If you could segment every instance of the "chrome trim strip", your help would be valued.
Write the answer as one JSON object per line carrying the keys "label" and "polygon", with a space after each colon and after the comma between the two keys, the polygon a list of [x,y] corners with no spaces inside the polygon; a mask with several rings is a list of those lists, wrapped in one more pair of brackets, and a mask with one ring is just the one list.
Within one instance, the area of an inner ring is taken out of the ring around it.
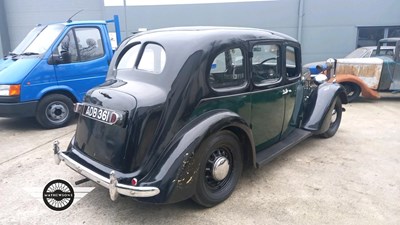
{"label": "chrome trim strip", "polygon": [[[152,197],[160,193],[160,190],[156,187],[139,187],[128,185],[118,183],[116,179],[111,182],[109,178],[104,177],[97,173],[83,166],[74,160],[72,159],[62,152],[58,151],[59,152],[54,152],[54,156],[58,158],[59,160],[64,161],[67,166],[84,176],[104,187],[110,190],[110,198],[115,201],[116,197],[111,195],[112,191],[116,190],[120,194],[132,197]],[[114,171],[110,172],[113,173]]]}

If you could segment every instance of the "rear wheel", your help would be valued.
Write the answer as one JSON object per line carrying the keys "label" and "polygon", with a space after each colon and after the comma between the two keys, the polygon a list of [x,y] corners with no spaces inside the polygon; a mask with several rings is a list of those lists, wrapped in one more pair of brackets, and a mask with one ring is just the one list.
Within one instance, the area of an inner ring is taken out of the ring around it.
{"label": "rear wheel", "polygon": [[58,94],[53,94],[46,96],[40,100],[36,113],[36,119],[41,126],[49,129],[62,127],[68,124],[74,115],[73,108],[73,103],[71,99],[64,95]]}
{"label": "rear wheel", "polygon": [[209,137],[201,145],[200,150],[203,154],[202,155],[195,194],[192,199],[199,204],[206,207],[212,207],[226,200],[232,193],[240,177],[243,168],[241,146],[239,141],[236,135],[229,131],[219,131],[219,132]]}
{"label": "rear wheel", "polygon": [[352,102],[353,101],[357,98],[358,98],[361,92],[361,88],[356,84],[352,83],[342,83],[342,84],[344,87],[345,88],[348,100],[348,102]]}
{"label": "rear wheel", "polygon": [[337,98],[333,109],[331,112],[331,122],[329,128],[326,132],[321,134],[320,136],[324,138],[329,138],[335,135],[340,125],[342,116],[342,104],[340,98]]}

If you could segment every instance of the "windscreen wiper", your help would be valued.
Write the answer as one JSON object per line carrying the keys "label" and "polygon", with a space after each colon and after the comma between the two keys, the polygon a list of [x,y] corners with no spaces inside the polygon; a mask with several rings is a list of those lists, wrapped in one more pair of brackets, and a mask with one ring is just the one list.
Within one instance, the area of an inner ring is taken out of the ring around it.
{"label": "windscreen wiper", "polygon": [[14,57],[18,56],[18,54],[13,52],[9,52],[7,56],[6,54],[4,57],[4,61],[5,60],[10,57],[10,58],[14,58]]}
{"label": "windscreen wiper", "polygon": [[39,55],[39,53],[33,52],[25,52],[19,55],[24,55],[28,56],[33,55]]}

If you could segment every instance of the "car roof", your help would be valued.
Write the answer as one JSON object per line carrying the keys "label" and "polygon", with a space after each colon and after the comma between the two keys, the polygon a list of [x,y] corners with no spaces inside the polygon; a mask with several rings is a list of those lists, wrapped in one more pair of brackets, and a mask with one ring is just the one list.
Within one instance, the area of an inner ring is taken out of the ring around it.
{"label": "car roof", "polygon": [[[377,48],[377,46],[363,46],[365,47],[360,47],[368,50],[376,50]],[[394,46],[381,46],[381,49],[393,49],[396,47]]]}
{"label": "car roof", "polygon": [[143,35],[154,34],[154,35],[166,33],[172,34],[176,33],[178,35],[186,35],[192,39],[203,39],[207,38],[216,40],[228,37],[235,37],[239,38],[243,40],[266,39],[273,39],[286,40],[290,41],[297,42],[297,40],[287,35],[278,32],[267,30],[255,28],[233,27],[227,27],[205,26],[189,26],[187,27],[176,27],[157,29],[144,32],[136,34],[134,37],[139,37]]}
{"label": "car roof", "polygon": [[397,37],[393,37],[391,38],[387,38],[381,39],[380,38],[379,43],[383,43],[394,42],[400,41],[400,37],[395,38]]}

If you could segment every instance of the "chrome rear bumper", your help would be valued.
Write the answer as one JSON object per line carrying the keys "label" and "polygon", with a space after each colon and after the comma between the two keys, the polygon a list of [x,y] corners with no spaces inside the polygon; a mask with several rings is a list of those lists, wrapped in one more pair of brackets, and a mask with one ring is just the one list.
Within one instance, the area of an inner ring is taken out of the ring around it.
{"label": "chrome rear bumper", "polygon": [[160,190],[156,187],[140,187],[129,185],[121,184],[119,183],[114,171],[109,172],[111,177],[107,178],[95,172],[84,166],[83,166],[60,151],[59,142],[55,140],[53,149],[54,151],[54,158],[57,165],[63,160],[67,166],[84,176],[97,183],[104,187],[109,189],[110,197],[113,201],[116,200],[119,194],[132,197],[152,197],[160,193]]}

